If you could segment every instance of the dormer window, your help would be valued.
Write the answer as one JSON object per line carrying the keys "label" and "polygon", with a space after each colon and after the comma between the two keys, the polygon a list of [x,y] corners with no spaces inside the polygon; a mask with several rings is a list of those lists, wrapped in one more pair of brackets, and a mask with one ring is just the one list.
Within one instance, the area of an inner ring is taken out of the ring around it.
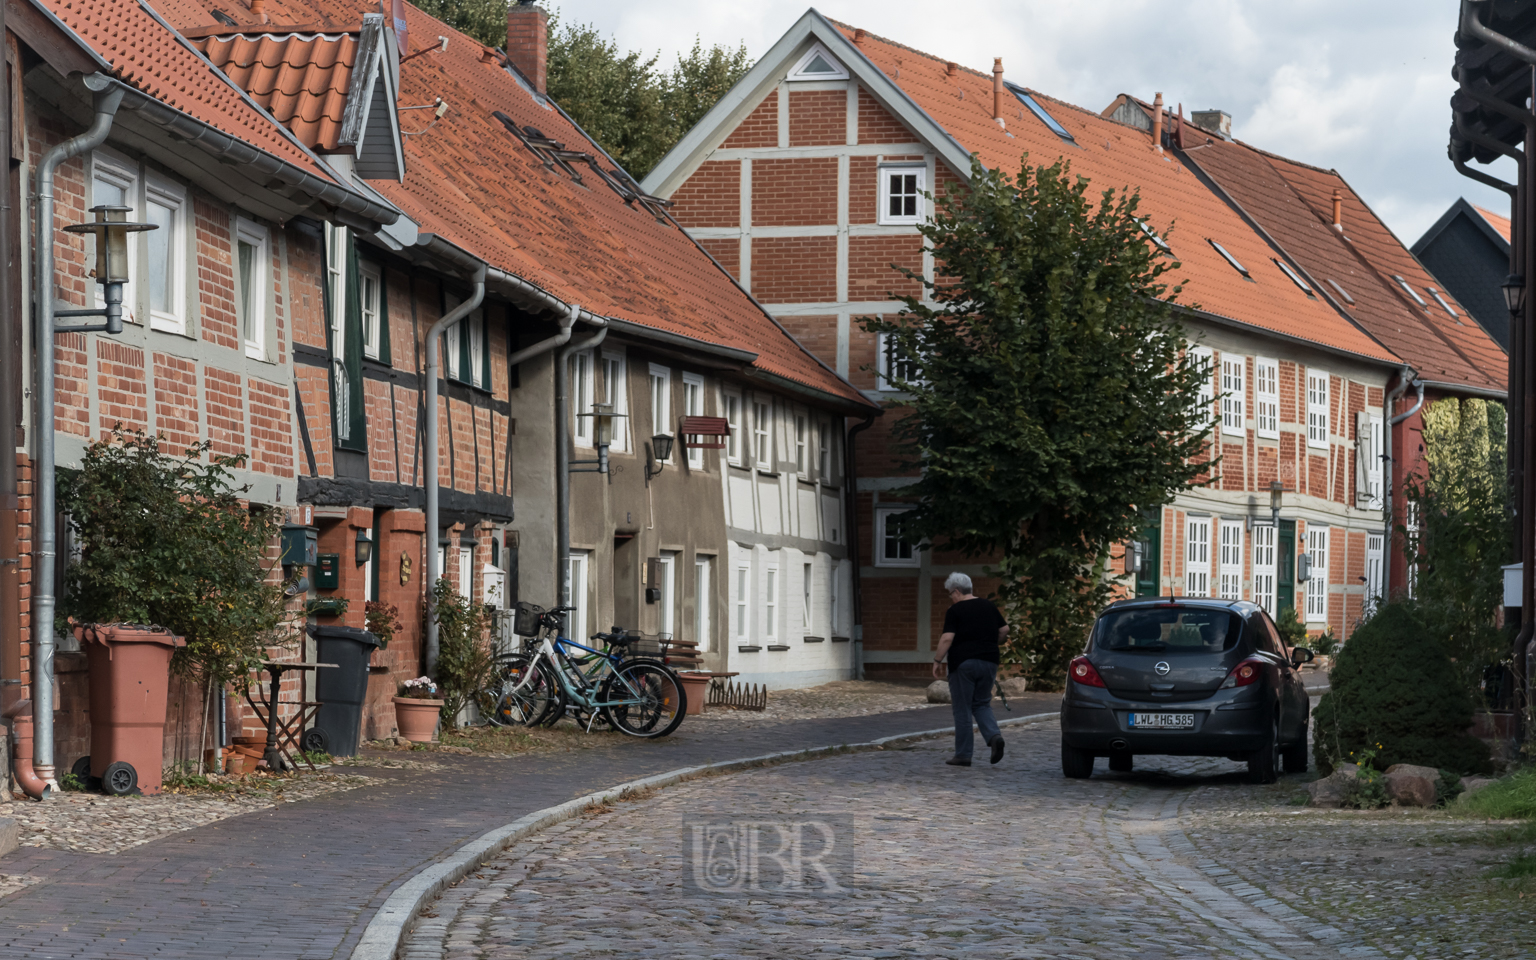
{"label": "dormer window", "polygon": [[849,76],[847,70],[819,43],[812,46],[788,74],[786,80],[793,81],[846,80]]}

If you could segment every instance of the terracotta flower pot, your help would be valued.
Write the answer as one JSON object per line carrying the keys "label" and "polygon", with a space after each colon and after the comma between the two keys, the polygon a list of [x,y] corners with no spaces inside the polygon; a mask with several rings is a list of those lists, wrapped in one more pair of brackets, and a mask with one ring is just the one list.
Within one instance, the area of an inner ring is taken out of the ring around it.
{"label": "terracotta flower pot", "polygon": [[436,732],[441,709],[446,701],[439,699],[417,699],[397,696],[393,698],[397,721],[398,736],[409,741],[427,743],[436,739]]}
{"label": "terracotta flower pot", "polygon": [[186,645],[184,640],[163,629],[127,624],[93,624],[74,628],[86,651],[90,678],[91,776],[101,778],[109,765],[119,762],[130,764],[137,776],[137,791],[148,796],[162,792],[164,726],[167,714],[169,663],[175,648]]}
{"label": "terracotta flower pot", "polygon": [[247,772],[247,764],[252,762],[241,753],[232,750],[224,754],[224,770],[227,775],[240,775]]}
{"label": "terracotta flower pot", "polygon": [[708,687],[712,678],[709,674],[686,672],[680,672],[678,676],[682,684],[685,697],[686,708],[685,713],[689,715],[702,714],[708,694]]}

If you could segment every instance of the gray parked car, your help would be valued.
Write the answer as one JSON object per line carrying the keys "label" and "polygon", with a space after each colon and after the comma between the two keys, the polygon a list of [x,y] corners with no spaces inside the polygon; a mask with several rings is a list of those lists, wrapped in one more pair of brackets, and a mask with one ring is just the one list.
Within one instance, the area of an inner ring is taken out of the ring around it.
{"label": "gray parked car", "polygon": [[1280,771],[1305,772],[1308,762],[1309,699],[1296,668],[1313,659],[1313,651],[1300,647],[1287,649],[1269,615],[1252,602],[1183,598],[1160,598],[1116,602],[1097,619],[1085,654],[1071,661],[1061,712],[1063,773],[1070,778],[1091,777],[1096,757],[1108,757],[1111,771],[1131,771],[1136,754],[1222,756],[1247,763],[1250,782],[1274,783]]}

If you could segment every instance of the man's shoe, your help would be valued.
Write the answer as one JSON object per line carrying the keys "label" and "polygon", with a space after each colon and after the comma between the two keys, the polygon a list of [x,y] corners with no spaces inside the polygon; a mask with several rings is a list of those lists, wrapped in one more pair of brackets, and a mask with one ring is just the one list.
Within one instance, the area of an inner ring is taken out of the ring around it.
{"label": "man's shoe", "polygon": [[1005,746],[1003,736],[997,735],[990,744],[991,749],[990,762],[995,765],[1003,758]]}
{"label": "man's shoe", "polygon": [[971,767],[971,760],[958,757],[951,757],[944,762],[949,765]]}

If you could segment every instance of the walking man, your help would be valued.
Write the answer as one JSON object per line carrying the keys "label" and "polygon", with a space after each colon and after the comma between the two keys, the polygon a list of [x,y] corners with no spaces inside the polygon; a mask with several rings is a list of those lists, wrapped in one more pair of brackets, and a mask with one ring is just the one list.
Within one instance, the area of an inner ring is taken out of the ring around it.
{"label": "walking man", "polygon": [[933,677],[941,680],[940,665],[947,660],[948,680],[955,723],[955,755],[945,763],[958,766],[971,766],[973,751],[973,717],[991,751],[990,762],[996,765],[1004,755],[1004,741],[990,705],[992,690],[1000,660],[1000,645],[1010,631],[1004,618],[991,602],[973,595],[973,585],[969,575],[953,571],[944,584],[952,603],[945,616],[943,631],[933,664]]}

